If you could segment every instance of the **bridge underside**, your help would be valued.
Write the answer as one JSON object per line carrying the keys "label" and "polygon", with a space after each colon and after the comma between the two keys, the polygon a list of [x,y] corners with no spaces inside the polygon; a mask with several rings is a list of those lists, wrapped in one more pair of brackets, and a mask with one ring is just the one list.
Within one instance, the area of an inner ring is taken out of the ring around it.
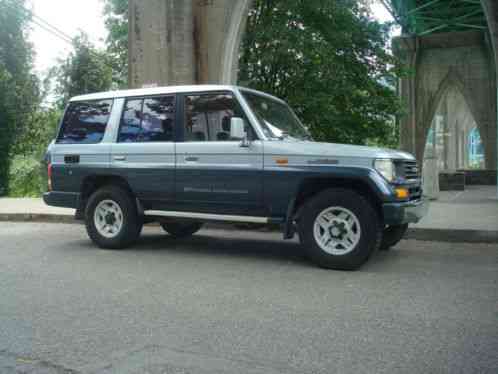
{"label": "bridge underside", "polygon": [[[418,160],[422,163],[428,147],[442,144],[444,149],[440,167],[450,169],[470,166],[496,170],[498,153],[497,142],[498,133],[497,128],[498,23],[498,3],[494,0],[382,0],[402,27],[402,36],[393,40],[393,50],[406,64],[413,73],[399,80],[398,90],[407,112],[399,118],[402,148],[416,154]],[[470,160],[463,160],[462,156],[472,149],[474,139],[470,137],[472,126],[480,134],[482,161],[480,165],[470,165]],[[435,135],[438,130],[441,135],[439,141]]]}
{"label": "bridge underside", "polygon": [[[415,73],[404,78],[399,83],[399,91],[408,112],[400,118],[401,144],[402,148],[414,153],[419,161],[422,162],[429,132],[437,114],[443,115],[444,124],[443,142],[447,141],[444,137],[449,134],[450,127],[457,126],[456,114],[462,109],[462,105],[455,105],[455,100],[450,100],[456,91],[465,99],[467,110],[473,119],[483,141],[485,168],[496,169],[497,151],[496,139],[497,129],[497,99],[496,72],[492,55],[483,32],[477,31],[469,32],[441,33],[424,36],[402,37],[395,40],[395,51]],[[442,102],[447,106],[444,116],[439,109]]]}

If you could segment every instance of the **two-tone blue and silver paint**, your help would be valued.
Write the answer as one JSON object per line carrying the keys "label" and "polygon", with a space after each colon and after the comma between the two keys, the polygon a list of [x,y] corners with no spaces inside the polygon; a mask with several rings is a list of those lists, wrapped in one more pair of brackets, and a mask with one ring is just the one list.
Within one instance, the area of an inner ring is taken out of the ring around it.
{"label": "two-tone blue and silver paint", "polygon": [[[132,190],[144,215],[249,222],[278,222],[291,224],[297,209],[296,204],[302,191],[311,183],[319,183],[331,188],[351,183],[364,189],[378,205],[386,225],[418,221],[428,210],[424,201],[400,201],[396,199],[393,186],[373,166],[376,159],[414,160],[413,156],[404,152],[369,147],[304,141],[287,138],[276,139],[267,137],[243,95],[244,89],[234,86],[181,86],[100,93],[75,97],[71,102],[113,99],[111,115],[102,141],[97,144],[50,144],[48,151],[52,168],[52,191],[44,195],[47,204],[81,209],[84,205],[83,188],[88,181],[100,178],[119,179]],[[247,142],[235,141],[183,142],[183,107],[178,99],[175,142],[121,143],[117,141],[122,112],[127,98],[163,95],[175,95],[180,98],[187,93],[231,92],[239,102],[258,139]],[[250,90],[250,92],[277,100],[269,95]]]}

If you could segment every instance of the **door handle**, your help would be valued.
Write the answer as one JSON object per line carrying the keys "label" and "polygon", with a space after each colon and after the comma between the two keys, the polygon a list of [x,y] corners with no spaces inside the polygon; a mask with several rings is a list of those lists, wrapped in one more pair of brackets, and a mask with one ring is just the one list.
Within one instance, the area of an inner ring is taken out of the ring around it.
{"label": "door handle", "polygon": [[115,156],[112,158],[116,161],[124,161],[126,160],[126,156]]}
{"label": "door handle", "polygon": [[80,156],[78,155],[65,155],[64,158],[64,162],[67,164],[76,164],[80,162]]}
{"label": "door handle", "polygon": [[198,157],[190,156],[186,157],[185,156],[185,161],[188,162],[196,162],[200,159]]}

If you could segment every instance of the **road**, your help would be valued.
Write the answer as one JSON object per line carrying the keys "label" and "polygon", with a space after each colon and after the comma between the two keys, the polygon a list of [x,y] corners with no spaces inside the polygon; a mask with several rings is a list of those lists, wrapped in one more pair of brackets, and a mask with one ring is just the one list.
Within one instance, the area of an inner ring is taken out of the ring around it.
{"label": "road", "polygon": [[498,373],[498,247],[487,245],[403,241],[391,252],[378,254],[358,272],[341,272],[316,268],[304,259],[297,242],[282,242],[276,233],[206,230],[189,239],[175,240],[162,233],[159,227],[148,227],[136,248],[123,251],[99,250],[90,243],[82,226],[26,223],[0,223],[0,373],[72,374],[79,373],[152,373],[156,374],[215,373],[492,373]]}

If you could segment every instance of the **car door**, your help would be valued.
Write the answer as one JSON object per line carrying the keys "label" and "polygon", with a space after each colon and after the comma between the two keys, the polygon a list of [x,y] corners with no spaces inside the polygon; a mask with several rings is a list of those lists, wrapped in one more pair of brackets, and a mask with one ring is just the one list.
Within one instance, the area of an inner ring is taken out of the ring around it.
{"label": "car door", "polygon": [[60,191],[79,193],[86,177],[105,172],[109,166],[110,149],[111,145],[105,138],[106,131],[111,113],[115,111],[112,98],[103,100],[70,102],[66,110],[57,139],[51,149],[52,178],[54,182],[53,189]]}
{"label": "car door", "polygon": [[146,208],[154,209],[174,199],[175,157],[175,135],[176,97],[172,95],[163,95],[159,96],[130,98],[125,101],[116,142],[112,145],[111,154],[111,165],[113,172],[125,179]]}
{"label": "car door", "polygon": [[[263,142],[257,140],[234,94],[229,92],[184,94],[180,96],[183,114],[180,128],[181,138],[176,147],[176,198],[179,210],[218,214],[263,215]],[[246,146],[240,139],[230,139],[230,124],[232,116],[245,119],[251,140]]]}

